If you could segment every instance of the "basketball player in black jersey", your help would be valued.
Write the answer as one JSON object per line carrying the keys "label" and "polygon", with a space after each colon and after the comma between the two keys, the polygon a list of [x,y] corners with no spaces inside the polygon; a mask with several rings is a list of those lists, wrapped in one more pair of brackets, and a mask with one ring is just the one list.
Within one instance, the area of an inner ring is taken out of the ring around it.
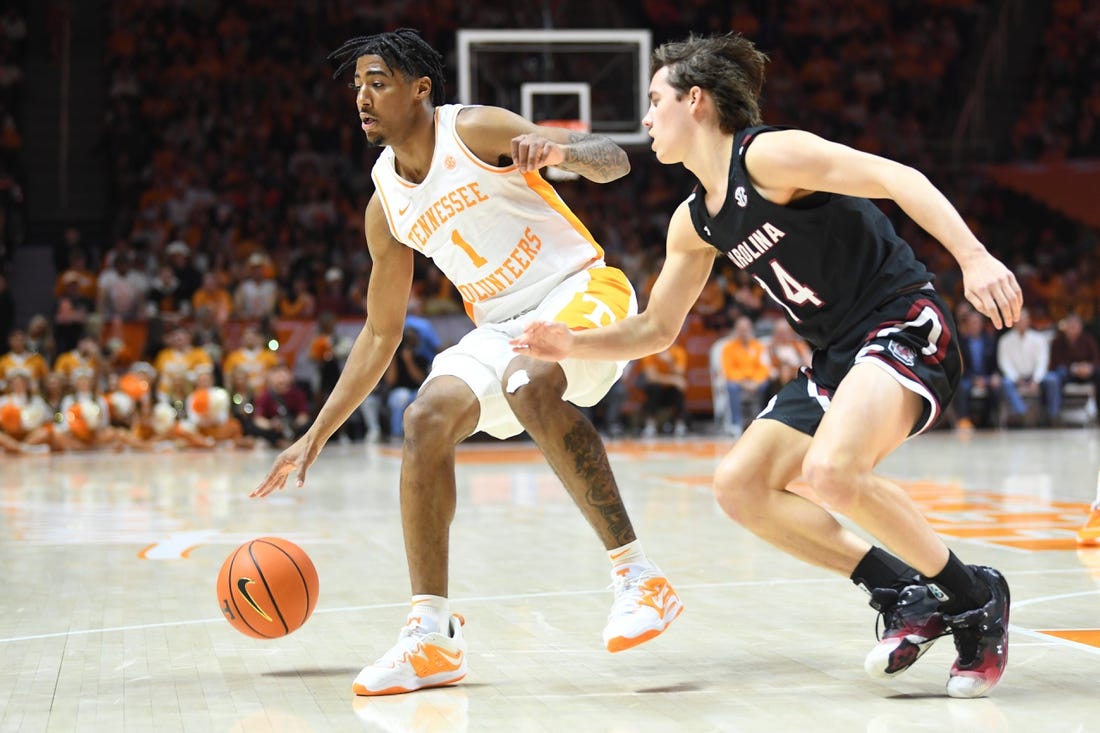
{"label": "basketball player in black jersey", "polygon": [[[557,324],[535,323],[513,344],[516,350],[553,361],[568,356],[593,359],[637,358],[669,346],[711,273],[715,256],[725,256],[748,273],[782,309],[792,327],[814,347],[812,366],[778,393],[721,462],[714,479],[718,503],[734,519],[778,547],[810,563],[845,574],[871,594],[871,605],[883,614],[887,630],[864,664],[870,674],[883,678],[905,670],[942,634],[953,633],[958,656],[950,671],[946,691],[953,697],[981,697],[1001,678],[1007,658],[1009,589],[1002,575],[992,568],[964,565],[943,543],[902,488],[873,472],[878,464],[907,438],[929,428],[952,399],[962,369],[950,310],[932,286],[933,277],[870,199],[890,199],[949,250],[961,267],[967,299],[1001,329],[1018,319],[1023,299],[1014,275],[979,242],[947,199],[918,170],[796,130],[761,126],[758,103],[766,58],[743,36],[726,35],[666,44],[654,53],[649,109],[644,120],[659,162],[685,165],[700,183],[669,221],[666,259],[644,313],[601,329],[573,333]],[[848,531],[823,507],[785,489],[801,475],[824,504],[856,522],[890,548],[893,555]]]}

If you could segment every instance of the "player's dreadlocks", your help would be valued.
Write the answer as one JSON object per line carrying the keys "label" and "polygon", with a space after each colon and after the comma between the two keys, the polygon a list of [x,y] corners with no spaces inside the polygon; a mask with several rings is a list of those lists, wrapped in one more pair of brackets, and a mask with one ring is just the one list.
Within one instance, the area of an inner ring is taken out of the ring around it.
{"label": "player's dreadlocks", "polygon": [[437,107],[445,103],[443,57],[424,40],[417,31],[409,28],[400,28],[394,31],[350,39],[327,57],[328,61],[338,64],[332,78],[337,78],[347,69],[354,66],[358,58],[365,55],[375,55],[381,57],[390,68],[400,70],[403,75],[411,79],[428,77],[432,85],[432,101]]}

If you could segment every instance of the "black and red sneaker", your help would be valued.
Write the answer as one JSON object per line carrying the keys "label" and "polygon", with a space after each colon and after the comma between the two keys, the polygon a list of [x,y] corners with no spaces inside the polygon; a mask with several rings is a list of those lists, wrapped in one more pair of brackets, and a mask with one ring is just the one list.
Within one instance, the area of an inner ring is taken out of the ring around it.
{"label": "black and red sneaker", "polygon": [[865,670],[871,677],[878,678],[892,677],[908,669],[928,650],[937,639],[947,633],[943,615],[939,610],[939,602],[926,585],[914,584],[901,589],[891,588],[881,588],[872,590],[870,605],[879,611],[883,626],[878,643],[865,658]]}
{"label": "black and red sneaker", "polygon": [[976,576],[988,584],[992,594],[991,599],[982,607],[954,615],[945,615],[944,620],[954,637],[958,656],[950,671],[947,687],[948,696],[956,698],[975,698],[986,694],[1002,677],[1007,664],[1010,593],[1007,581],[996,569],[983,566],[971,566]]}

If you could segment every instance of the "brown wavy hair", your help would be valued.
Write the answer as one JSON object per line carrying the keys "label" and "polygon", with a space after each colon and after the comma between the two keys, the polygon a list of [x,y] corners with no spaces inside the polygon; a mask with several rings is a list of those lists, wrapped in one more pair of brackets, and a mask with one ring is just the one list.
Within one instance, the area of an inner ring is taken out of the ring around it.
{"label": "brown wavy hair", "polygon": [[751,41],[736,32],[722,35],[702,36],[691,35],[684,41],[664,43],[653,52],[651,62],[651,74],[667,66],[669,84],[678,92],[678,98],[695,86],[710,92],[718,111],[719,126],[723,133],[732,134],[743,128],[761,124],[759,101],[764,81],[764,68],[768,59]]}

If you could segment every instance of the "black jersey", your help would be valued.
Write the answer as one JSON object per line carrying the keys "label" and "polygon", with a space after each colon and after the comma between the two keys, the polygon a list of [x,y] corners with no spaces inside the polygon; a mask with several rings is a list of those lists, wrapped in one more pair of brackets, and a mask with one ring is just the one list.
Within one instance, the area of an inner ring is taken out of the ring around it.
{"label": "black jersey", "polygon": [[794,329],[815,349],[821,349],[864,319],[875,308],[900,293],[922,287],[934,280],[930,272],[918,261],[909,245],[897,235],[889,220],[870,200],[818,191],[784,206],[765,200],[752,186],[743,161],[747,148],[758,135],[782,128],[759,126],[739,131],[734,138],[726,199],[717,215],[711,218],[705,207],[705,192],[699,184],[688,200],[692,222],[700,237],[725,254],[740,270],[745,270],[785,312]]}

